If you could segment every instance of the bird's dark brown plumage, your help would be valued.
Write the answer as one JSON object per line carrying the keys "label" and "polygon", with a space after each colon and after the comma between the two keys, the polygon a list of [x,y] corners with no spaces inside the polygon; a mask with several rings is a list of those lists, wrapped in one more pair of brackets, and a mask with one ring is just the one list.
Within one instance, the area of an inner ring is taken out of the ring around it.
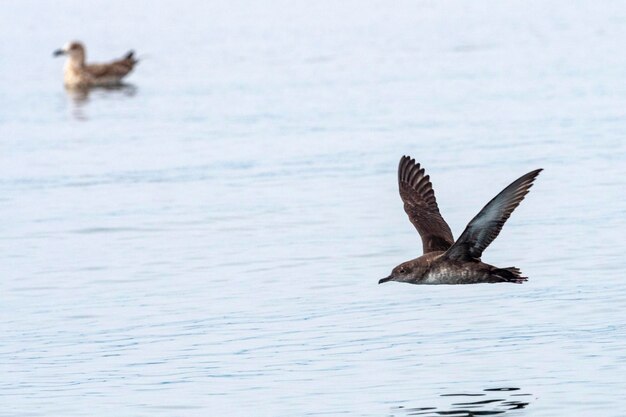
{"label": "bird's dark brown plumage", "polygon": [[424,175],[424,169],[411,158],[407,156],[403,156],[400,161],[398,171],[399,192],[404,204],[404,210],[422,238],[423,250],[424,254],[435,251],[445,251],[453,245],[454,241],[452,233],[448,225],[442,217],[437,204],[434,191],[428,175]]}
{"label": "bird's dark brown plumage", "polygon": [[390,276],[382,279],[378,283],[396,281],[417,284],[460,284],[505,282],[521,283],[527,280],[516,267],[499,268],[481,261],[482,253],[498,235],[506,221],[528,192],[541,169],[534,170],[514,181],[489,202],[472,220],[456,242],[448,225],[440,214],[434,192],[429,177],[415,160],[407,156],[402,156],[398,169],[399,191],[408,217],[421,236],[424,254],[418,258],[407,261],[394,268]]}

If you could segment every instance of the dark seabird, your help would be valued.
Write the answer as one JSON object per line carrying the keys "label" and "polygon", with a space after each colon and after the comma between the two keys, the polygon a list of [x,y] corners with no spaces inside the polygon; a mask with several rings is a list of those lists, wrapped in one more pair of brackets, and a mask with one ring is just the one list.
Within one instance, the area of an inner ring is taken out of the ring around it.
{"label": "dark seabird", "polygon": [[440,214],[433,189],[429,177],[415,160],[407,156],[403,156],[400,161],[398,170],[399,192],[404,204],[404,210],[422,238],[424,255],[403,263],[393,269],[391,275],[380,280],[378,284],[390,281],[406,282],[413,284],[463,284],[508,282],[513,283],[521,283],[527,280],[516,267],[499,268],[482,262],[481,257],[483,252],[498,235],[504,224],[529,191],[535,179],[543,169],[537,169],[524,175],[509,185],[487,204],[470,222],[459,238],[455,241],[448,225]]}

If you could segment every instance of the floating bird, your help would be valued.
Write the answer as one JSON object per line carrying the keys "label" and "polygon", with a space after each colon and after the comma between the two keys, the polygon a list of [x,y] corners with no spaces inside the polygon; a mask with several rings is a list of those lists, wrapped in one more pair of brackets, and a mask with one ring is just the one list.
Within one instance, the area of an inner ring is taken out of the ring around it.
{"label": "floating bird", "polygon": [[64,68],[64,83],[67,88],[84,88],[102,86],[110,86],[119,85],[124,77],[130,73],[138,61],[134,57],[134,52],[130,51],[121,59],[105,64],[86,64],[86,55],[85,48],[82,43],[74,41],[69,43],[62,48],[54,51],[53,56],[67,55],[68,58]]}
{"label": "floating bird", "polygon": [[379,284],[390,281],[406,282],[413,284],[462,284],[507,282],[512,283],[522,283],[527,280],[516,267],[499,268],[482,262],[481,257],[483,252],[498,235],[507,219],[524,198],[542,169],[531,171],[513,182],[492,199],[470,222],[459,238],[455,241],[448,225],[440,214],[433,189],[429,177],[415,160],[407,156],[403,156],[400,161],[398,171],[399,190],[407,215],[421,236],[424,254],[418,258],[402,263],[394,268],[389,276],[380,280]]}

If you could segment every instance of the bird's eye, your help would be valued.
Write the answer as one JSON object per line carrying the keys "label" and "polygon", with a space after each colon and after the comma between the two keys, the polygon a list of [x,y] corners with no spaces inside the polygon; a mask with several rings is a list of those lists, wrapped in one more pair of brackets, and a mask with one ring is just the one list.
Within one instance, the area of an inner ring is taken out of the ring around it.
{"label": "bird's eye", "polygon": [[401,273],[405,273],[405,269],[404,268],[400,268],[399,271]]}

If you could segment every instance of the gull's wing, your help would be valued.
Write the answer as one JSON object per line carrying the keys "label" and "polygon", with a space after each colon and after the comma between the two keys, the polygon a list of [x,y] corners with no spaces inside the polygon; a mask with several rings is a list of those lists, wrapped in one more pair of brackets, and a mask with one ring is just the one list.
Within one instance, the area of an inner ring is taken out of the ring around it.
{"label": "gull's wing", "polygon": [[537,169],[524,175],[509,185],[488,203],[470,222],[460,237],[444,255],[447,259],[468,261],[481,259],[482,253],[498,235],[507,219],[524,198],[533,184],[533,181],[543,169]]}
{"label": "gull's wing", "polygon": [[86,71],[92,76],[96,78],[117,77],[122,77],[130,73],[138,61],[134,58],[132,50],[124,58],[107,64],[92,64],[86,66]]}
{"label": "gull's wing", "polygon": [[399,192],[404,204],[404,209],[412,223],[419,233],[422,239],[424,253],[436,251],[446,251],[454,242],[453,236],[449,227],[440,214],[433,189],[428,175],[424,175],[424,169],[411,158],[407,156],[403,156],[400,161],[398,169]]}

